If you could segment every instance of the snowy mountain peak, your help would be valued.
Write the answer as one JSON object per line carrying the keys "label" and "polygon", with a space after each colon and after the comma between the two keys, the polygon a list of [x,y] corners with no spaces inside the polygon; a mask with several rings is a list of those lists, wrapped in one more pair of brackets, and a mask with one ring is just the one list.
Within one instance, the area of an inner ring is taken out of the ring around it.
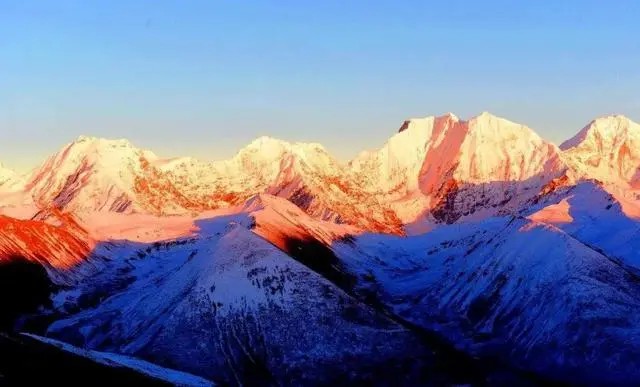
{"label": "snowy mountain peak", "polygon": [[91,136],[81,135],[75,139],[71,144],[88,146],[90,145],[106,147],[110,147],[117,148],[115,147],[132,148],[136,147],[128,140],[123,138],[117,139],[110,139]]}
{"label": "snowy mountain peak", "polygon": [[279,146],[283,147],[289,144],[285,141],[281,140],[268,136],[264,135],[255,139],[248,144],[246,148],[255,148],[269,146]]}
{"label": "snowy mountain peak", "polygon": [[[257,137],[229,160],[206,162],[191,158],[160,159],[151,152],[137,148],[127,140],[81,136],[49,159],[30,179],[26,189],[36,203],[74,210],[127,212],[180,213],[238,205],[255,194],[266,193],[291,200],[310,215],[326,220],[361,224],[359,218],[375,219],[376,227],[385,222],[409,224],[437,213],[436,220],[455,221],[460,215],[506,211],[507,206],[517,207],[517,202],[539,194],[549,183],[567,173],[567,164],[572,167],[571,178],[595,178],[607,183],[607,179],[640,186],[640,126],[623,116],[602,117],[593,121],[572,140],[574,144],[563,154],[558,147],[544,140],[528,127],[485,112],[467,120],[462,120],[452,113],[442,115],[407,119],[382,148],[360,154],[346,166],[336,160],[322,145],[315,143],[289,142],[267,136]],[[369,216],[372,208],[378,208],[378,214]]]}
{"label": "snowy mountain peak", "polygon": [[469,119],[468,122],[470,127],[485,126],[490,126],[506,128],[512,129],[521,128],[526,128],[526,130],[533,132],[532,130],[523,125],[514,122],[502,117],[500,117],[485,111],[480,114]]}
{"label": "snowy mountain peak", "polygon": [[291,142],[267,136],[260,136],[254,140],[239,152],[247,150],[258,151],[266,155],[272,153],[276,153],[284,151],[292,151],[300,149],[326,152],[326,149],[321,144],[312,142]]}
{"label": "snowy mountain peak", "polygon": [[101,157],[119,157],[123,158],[132,157],[137,157],[140,155],[151,162],[159,160],[159,157],[153,152],[149,150],[136,147],[133,143],[128,140],[123,138],[117,139],[110,139],[98,137],[86,136],[81,135],[74,141],[67,146],[75,150],[73,152],[81,153],[89,157],[93,155]]}
{"label": "snowy mountain peak", "polygon": [[611,115],[598,118],[592,121],[572,138],[564,142],[560,147],[564,152],[568,161],[579,176],[587,178],[595,178],[609,184],[614,184],[624,188],[635,188],[640,187],[640,125],[621,115]]}
{"label": "snowy mountain peak", "polygon": [[24,176],[18,174],[13,170],[0,163],[0,186],[3,192],[11,192],[20,190],[24,184]]}
{"label": "snowy mountain peak", "polygon": [[115,140],[93,137],[81,136],[48,159],[43,165],[32,174],[25,188],[39,207],[53,205],[53,206],[83,213],[95,211],[111,211],[122,212],[149,207],[146,199],[136,200],[148,194],[150,175],[155,182],[151,186],[161,185],[163,189],[169,189],[166,183],[158,180],[151,163],[158,159],[152,152],[136,148],[127,140],[121,139]]}
{"label": "snowy mountain peak", "polygon": [[10,169],[6,167],[1,163],[0,164],[0,185],[1,185],[12,179],[16,176],[15,172]]}
{"label": "snowy mountain peak", "polygon": [[[460,120],[452,114],[406,120],[400,130],[379,151],[362,153],[350,163],[356,180],[372,194],[380,195],[379,200],[394,203],[395,208],[403,222],[412,222],[434,208],[457,207],[459,201],[467,207],[461,212],[475,212],[475,201],[495,207],[514,198],[520,190],[531,192],[536,191],[550,180],[558,176],[566,169],[560,158],[560,150],[554,145],[547,142],[525,126],[485,112],[466,121]],[[449,212],[459,212],[450,208]]]}
{"label": "snowy mountain peak", "polygon": [[632,121],[624,115],[610,115],[608,116],[603,116],[593,120],[573,137],[560,145],[561,150],[567,150],[579,146],[585,141],[592,142],[588,145],[601,146],[605,146],[609,143],[622,140],[622,137],[627,137],[631,136],[636,137],[640,137],[640,125]]}

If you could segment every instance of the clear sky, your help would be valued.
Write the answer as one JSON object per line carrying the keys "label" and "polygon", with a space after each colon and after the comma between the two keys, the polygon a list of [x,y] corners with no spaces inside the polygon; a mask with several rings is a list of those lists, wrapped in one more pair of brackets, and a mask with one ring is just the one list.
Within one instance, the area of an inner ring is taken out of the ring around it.
{"label": "clear sky", "polygon": [[598,115],[620,113],[640,121],[640,1],[575,1],[331,1],[177,1],[46,1],[4,0],[0,2],[0,160],[12,168],[30,168],[80,134],[109,137],[125,137],[164,156],[192,155],[208,159],[227,158],[256,136],[264,134],[288,140],[321,142],[339,158],[348,159],[363,149],[378,147],[394,132],[405,118],[453,112],[463,119],[487,111],[530,126],[547,139],[560,143]]}

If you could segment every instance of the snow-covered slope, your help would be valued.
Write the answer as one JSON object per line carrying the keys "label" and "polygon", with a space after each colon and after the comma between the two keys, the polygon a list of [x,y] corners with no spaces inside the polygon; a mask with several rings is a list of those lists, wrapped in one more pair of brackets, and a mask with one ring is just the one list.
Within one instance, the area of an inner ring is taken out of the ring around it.
{"label": "snow-covered slope", "polygon": [[12,170],[7,168],[0,164],[0,214],[23,219],[33,216],[35,206],[31,197],[24,191],[24,187],[28,178],[28,174],[22,175],[18,174]]}
{"label": "snow-covered slope", "polygon": [[621,187],[640,188],[640,125],[621,115],[601,117],[592,121],[575,136],[563,143],[561,147],[574,169],[580,174],[589,178],[594,178],[606,183],[612,183]]}
{"label": "snow-covered slope", "polygon": [[242,207],[242,211],[248,213],[255,223],[254,232],[282,249],[286,250],[286,240],[293,239],[305,240],[312,238],[328,245],[341,238],[354,234],[360,234],[362,230],[353,226],[333,223],[312,218],[290,202],[285,199],[266,194],[260,194],[252,198]]}
{"label": "snow-covered slope", "polygon": [[176,386],[185,387],[192,387],[215,386],[212,382],[202,378],[182,372],[157,366],[157,365],[137,359],[117,354],[100,352],[80,349],[66,343],[51,339],[31,334],[24,334],[28,337],[59,348],[65,351],[93,360],[98,363],[110,367],[125,367]]}
{"label": "snow-covered slope", "polygon": [[18,174],[14,171],[6,167],[0,162],[0,189],[3,191],[13,191],[19,189],[24,182],[24,177]]}
{"label": "snow-covered slope", "polygon": [[170,180],[166,178],[150,164],[158,158],[151,152],[139,149],[126,140],[109,140],[82,136],[51,157],[32,175],[26,186],[37,206],[44,207],[53,206],[66,209],[80,215],[95,212],[146,212],[162,214],[183,213],[190,208],[201,208],[182,195]]}
{"label": "snow-covered slope", "polygon": [[93,213],[143,213],[156,215],[195,214],[217,208],[238,205],[256,194],[267,193],[288,199],[314,217],[339,223],[347,223],[371,230],[401,234],[402,227],[394,212],[374,197],[363,192],[357,184],[350,179],[343,167],[319,144],[289,143],[267,137],[256,139],[231,159],[217,162],[203,162],[192,158],[160,159],[150,152],[136,148],[128,141],[81,137],[47,160],[30,178],[26,185],[22,196],[5,194],[0,188],[0,208],[13,214],[25,204],[25,197],[30,198],[32,211],[52,206],[70,211],[84,219],[91,218]]}
{"label": "snow-covered slope", "polygon": [[[389,371],[405,365],[407,370],[429,360],[431,356],[410,332],[350,297],[321,276],[290,257],[251,231],[254,222],[247,214],[240,214],[198,221],[199,235],[189,238],[151,244],[135,244],[128,242],[113,245],[110,252],[121,260],[84,281],[76,288],[65,290],[55,297],[54,306],[67,316],[51,325],[48,334],[81,347],[138,357],[167,367],[184,371],[223,383],[246,384],[269,381],[286,384],[310,382],[383,380],[390,377],[394,380],[416,381],[414,371],[400,373]],[[103,300],[87,304],[86,299]]]}
{"label": "snow-covered slope", "polygon": [[632,270],[581,242],[557,227],[523,218],[489,218],[482,222],[443,226],[422,236],[403,238],[370,234],[334,244],[334,248],[343,263],[361,278],[360,286],[373,292],[396,314],[422,327],[436,330],[460,348],[481,357],[495,356],[516,366],[557,380],[590,385],[632,385],[640,379],[640,316],[636,312],[640,304],[640,278]]}
{"label": "snow-covered slope", "polygon": [[541,198],[540,202],[522,212],[532,220],[547,223],[558,227],[583,243],[605,254],[610,258],[640,270],[640,221],[628,215],[619,200],[609,192],[604,184],[592,180],[566,186]]}
{"label": "snow-covered slope", "polygon": [[54,206],[67,209],[83,217],[95,212],[136,212],[156,215],[195,214],[208,210],[239,205],[255,195],[265,193],[291,200],[313,218],[354,225],[367,230],[390,233],[403,233],[403,225],[448,223],[516,212],[542,191],[553,180],[568,175],[574,180],[595,178],[608,184],[607,188],[628,209],[640,216],[640,194],[637,190],[638,147],[640,126],[621,116],[605,117],[595,120],[562,146],[563,151],[542,139],[529,128],[484,112],[466,122],[452,114],[407,120],[381,149],[362,153],[347,165],[339,163],[318,143],[292,143],[261,136],[228,160],[207,162],[191,158],[161,159],[149,151],[138,149],[127,141],[81,137],[53,156],[30,177],[24,191],[12,173],[0,169],[0,212],[18,216],[30,208]]}
{"label": "snow-covered slope", "polygon": [[419,190],[419,176],[428,151],[437,137],[444,137],[445,133],[460,122],[458,118],[451,114],[439,117],[429,116],[430,117],[412,119],[405,121],[398,132],[390,138],[386,144],[379,150],[362,152],[350,162],[350,166],[361,184],[370,192],[388,194],[392,200],[399,199]]}
{"label": "snow-covered slope", "polygon": [[241,150],[231,159],[217,162],[207,163],[188,158],[164,162],[159,168],[168,173],[190,197],[203,197],[210,195],[217,206],[239,205],[256,194],[265,193],[285,198],[298,206],[315,218],[341,223],[347,223],[371,230],[394,233],[402,233],[400,221],[386,204],[362,190],[358,183],[352,180],[343,166],[328,153],[321,145],[314,143],[291,143],[267,137],[260,137]]}
{"label": "snow-covered slope", "polygon": [[464,122],[451,114],[439,117],[430,117],[406,121],[397,134],[379,151],[363,153],[351,162],[357,180],[372,193],[377,194],[385,201],[395,201],[394,207],[405,224],[419,219],[428,214],[438,222],[452,222],[477,212],[511,211],[520,203],[538,193],[545,183],[563,174],[566,169],[557,147],[541,138],[529,128],[486,113]]}

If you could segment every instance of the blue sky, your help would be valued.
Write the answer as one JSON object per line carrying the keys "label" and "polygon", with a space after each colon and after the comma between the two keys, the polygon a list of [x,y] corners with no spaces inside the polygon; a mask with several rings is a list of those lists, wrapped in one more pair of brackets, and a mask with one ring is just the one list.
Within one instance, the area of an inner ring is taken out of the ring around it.
{"label": "blue sky", "polygon": [[109,137],[125,137],[164,156],[193,155],[208,159],[227,158],[256,136],[267,135],[294,141],[318,141],[343,160],[362,150],[380,146],[400,125],[405,118],[452,112],[465,119],[486,110],[532,127],[544,137],[557,143],[571,136],[595,116],[619,112],[640,121],[640,43],[637,18],[640,13],[640,2],[632,1],[295,1],[6,1],[0,1],[0,161],[19,169],[35,166],[49,154],[81,134]]}

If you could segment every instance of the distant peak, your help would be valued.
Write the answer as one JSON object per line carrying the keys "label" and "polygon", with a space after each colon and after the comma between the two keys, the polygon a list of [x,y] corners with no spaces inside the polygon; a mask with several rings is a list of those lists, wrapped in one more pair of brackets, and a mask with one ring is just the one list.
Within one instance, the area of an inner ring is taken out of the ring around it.
{"label": "distant peak", "polygon": [[520,124],[499,116],[493,114],[485,111],[472,118],[468,122],[471,127],[492,127],[496,126],[503,127],[514,127],[525,128],[529,129],[526,125]]}
{"label": "distant peak", "polygon": [[92,145],[94,144],[107,146],[120,147],[129,147],[134,148],[133,144],[128,140],[123,138],[117,139],[110,139],[92,136],[81,135],[75,139],[72,144]]}
{"label": "distant peak", "polygon": [[66,145],[62,152],[57,154],[62,156],[65,152],[64,149],[83,154],[101,155],[114,154],[128,154],[132,157],[137,157],[141,155],[149,161],[155,161],[159,159],[157,155],[152,151],[136,147],[128,140],[123,138],[117,139],[111,139],[82,135],[72,142]]}
{"label": "distant peak", "polygon": [[614,114],[610,115],[606,115],[598,117],[591,122],[590,125],[599,124],[627,124],[632,121],[631,120],[625,116],[620,114]]}
{"label": "distant peak", "polygon": [[493,121],[506,123],[507,124],[515,124],[513,122],[501,117],[495,115],[487,111],[483,111],[483,112],[473,117],[467,121],[461,121],[458,116],[451,112],[448,112],[440,116],[429,116],[421,118],[412,118],[405,120],[397,132],[402,132],[422,122],[433,120],[448,120],[458,122],[473,122],[478,123],[493,122]]}
{"label": "distant peak", "polygon": [[470,119],[470,121],[474,120],[478,121],[495,120],[503,120],[507,121],[507,120],[501,117],[495,115],[487,111],[483,111],[478,115]]}
{"label": "distant peak", "polygon": [[83,143],[94,142],[98,140],[98,138],[91,136],[83,135],[81,135],[77,137],[75,141],[72,142],[77,143]]}
{"label": "distant peak", "polygon": [[636,137],[640,136],[640,125],[623,115],[617,114],[613,114],[599,117],[593,120],[573,137],[561,144],[560,147],[564,151],[578,146],[594,136],[607,139],[612,139],[621,136],[632,136]]}
{"label": "distant peak", "polygon": [[246,148],[252,149],[256,149],[256,148],[264,150],[277,148],[278,149],[284,149],[289,150],[298,149],[311,150],[322,151],[326,151],[324,147],[320,143],[314,142],[290,142],[283,140],[267,136],[261,136],[252,141]]}
{"label": "distant peak", "polygon": [[249,143],[246,147],[251,149],[256,148],[263,148],[268,147],[272,148],[275,147],[284,147],[290,144],[285,141],[274,138],[269,136],[264,135],[255,139]]}

